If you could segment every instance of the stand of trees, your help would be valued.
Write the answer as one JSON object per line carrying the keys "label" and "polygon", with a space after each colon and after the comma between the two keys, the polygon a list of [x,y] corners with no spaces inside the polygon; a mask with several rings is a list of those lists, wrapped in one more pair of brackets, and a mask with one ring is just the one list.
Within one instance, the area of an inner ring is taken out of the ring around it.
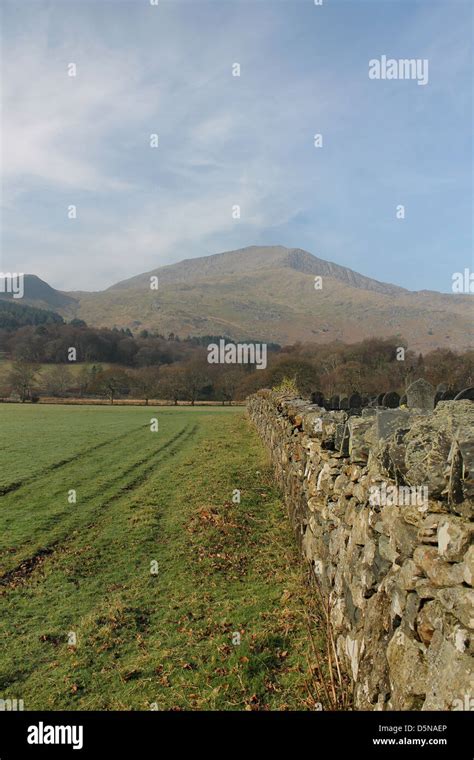
{"label": "stand of trees", "polygon": [[[74,319],[66,325],[59,315],[39,309],[7,303],[0,299],[0,351],[13,360],[31,363],[69,364],[69,348],[75,349],[78,362],[93,363],[111,363],[135,368],[168,364],[184,361],[200,354],[209,343],[217,343],[221,338],[230,341],[226,336],[207,336],[180,338],[172,333],[167,336],[145,330],[135,335],[128,329],[89,328],[82,320]],[[277,344],[268,344],[268,351],[280,349]],[[7,326],[20,321],[20,326]]]}
{"label": "stand of trees", "polygon": [[[373,394],[395,390],[402,394],[413,379],[423,376],[435,386],[443,382],[447,388],[458,390],[474,384],[474,351],[458,353],[442,348],[422,356],[406,350],[404,360],[399,360],[400,339],[370,339],[351,345],[336,343],[324,345],[298,344],[269,351],[267,369],[256,369],[249,365],[212,365],[207,362],[207,343],[219,340],[211,337],[177,341],[174,336],[167,339],[147,336],[140,339],[125,337],[119,331],[115,345],[119,346],[122,340],[132,340],[138,347],[135,358],[144,347],[139,341],[144,340],[151,354],[160,356],[151,364],[129,366],[118,362],[105,367],[98,363],[86,360],[67,363],[40,363],[29,358],[12,358],[12,364],[0,377],[0,397],[30,401],[42,396],[93,398],[106,398],[112,403],[121,398],[141,399],[147,405],[151,399],[167,400],[176,404],[180,401],[219,401],[224,404],[242,400],[248,395],[263,387],[274,387],[289,377],[303,396],[320,389],[327,398],[334,394],[349,394],[356,391]],[[98,341],[103,332],[114,331],[96,331]],[[61,352],[67,351],[62,343]]]}
{"label": "stand of trees", "polygon": [[[172,333],[167,336],[144,330],[135,335],[128,329],[96,329],[77,318],[66,324],[61,316],[54,312],[13,303],[0,299],[0,357],[11,362],[8,371],[0,371],[0,397],[34,401],[41,395],[61,397],[106,398],[112,403],[119,398],[137,398],[147,403],[152,399],[165,399],[173,402],[211,400],[227,403],[244,398],[262,387],[275,387],[288,378],[303,396],[320,389],[327,398],[335,394],[349,394],[355,391],[372,394],[395,390],[401,393],[414,378],[423,376],[436,386],[441,383],[454,390],[474,384],[474,351],[458,353],[440,348],[422,357],[406,348],[404,357],[400,361],[400,349],[405,343],[400,337],[386,339],[372,338],[349,346],[338,342],[324,345],[297,343],[283,348],[275,344],[268,344],[268,367],[260,369],[247,365],[212,365],[207,362],[207,346],[220,340],[234,342],[225,336],[204,336],[181,339]],[[76,361],[70,361],[72,348]]]}

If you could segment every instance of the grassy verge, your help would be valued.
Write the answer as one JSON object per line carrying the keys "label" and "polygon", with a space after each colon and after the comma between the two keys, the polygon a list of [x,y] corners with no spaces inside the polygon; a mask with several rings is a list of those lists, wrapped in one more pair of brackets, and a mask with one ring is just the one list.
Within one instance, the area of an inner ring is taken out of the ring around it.
{"label": "grassy verge", "polygon": [[[0,521],[6,528],[6,561],[1,606],[0,697],[24,699],[26,709],[155,709],[232,710],[316,709],[318,683],[310,669],[315,662],[315,649],[322,655],[323,641],[313,626],[313,641],[308,634],[308,615],[314,608],[314,596],[302,580],[302,568],[281,500],[274,486],[261,444],[239,410],[188,409],[161,411],[159,439],[153,438],[146,425],[151,410],[94,410],[94,415],[128,415],[129,437],[120,425],[111,433],[111,417],[95,420],[95,445],[103,433],[104,445],[91,453],[83,440],[76,443],[78,456],[29,481],[27,473],[16,473],[19,488],[4,495]],[[30,413],[49,413],[50,430],[64,425],[63,414],[81,416],[83,409],[29,408]],[[59,495],[82,478],[81,499],[72,507],[58,509]]]}

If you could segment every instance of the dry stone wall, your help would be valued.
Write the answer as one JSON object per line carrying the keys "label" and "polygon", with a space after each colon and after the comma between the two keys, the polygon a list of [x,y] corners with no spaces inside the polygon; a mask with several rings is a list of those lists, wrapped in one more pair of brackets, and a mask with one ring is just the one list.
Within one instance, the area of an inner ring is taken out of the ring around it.
{"label": "dry stone wall", "polygon": [[471,400],[440,401],[432,412],[419,409],[362,409],[359,416],[342,411],[329,411],[302,399],[293,399],[262,390],[248,399],[248,414],[268,448],[277,480],[285,496],[290,517],[306,561],[312,564],[317,581],[327,599],[340,663],[353,680],[355,708],[369,710],[453,710],[474,708],[473,663],[474,590],[473,510],[474,490],[474,404]]}

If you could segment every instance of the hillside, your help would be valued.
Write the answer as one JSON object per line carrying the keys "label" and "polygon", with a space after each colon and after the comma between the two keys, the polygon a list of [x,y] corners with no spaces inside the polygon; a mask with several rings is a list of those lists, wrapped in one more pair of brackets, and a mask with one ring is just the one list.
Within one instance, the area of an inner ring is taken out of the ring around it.
{"label": "hillside", "polygon": [[[443,294],[429,291],[412,292],[397,286],[376,281],[347,268],[321,259],[301,249],[251,246],[247,248],[180,262],[159,268],[118,283],[99,293],[59,293],[59,297],[70,300],[60,308],[54,303],[54,308],[67,318],[78,317],[92,325],[127,327],[133,330],[153,329],[165,334],[172,332],[182,336],[193,335],[226,334],[235,340],[258,339],[284,344],[302,341],[327,343],[336,340],[353,343],[366,337],[400,335],[407,339],[411,348],[418,351],[428,351],[438,347],[447,347],[461,350],[472,347],[473,301],[471,296]],[[151,275],[159,276],[159,291],[149,289]],[[318,275],[323,277],[322,290],[315,290],[313,278]],[[34,298],[31,305],[40,305]]]}
{"label": "hillside", "polygon": [[77,307],[78,303],[77,299],[60,291],[53,288],[47,283],[35,275],[24,274],[24,299],[15,299],[10,293],[0,292],[0,298],[16,304],[25,304],[36,307],[49,310],[53,309],[58,311]]}
{"label": "hillside", "polygon": [[308,275],[330,277],[353,287],[384,293],[396,293],[404,289],[365,277],[350,269],[321,259],[301,249],[289,249],[282,246],[251,246],[246,248],[193,259],[187,259],[175,264],[159,268],[113,285],[109,290],[148,287],[151,275],[158,275],[162,284],[194,283],[221,277],[244,277],[253,271],[260,275],[269,269],[291,270]]}
{"label": "hillside", "polygon": [[7,330],[15,330],[26,325],[59,324],[63,324],[63,318],[56,312],[23,304],[21,301],[10,299],[0,299],[0,328]]}

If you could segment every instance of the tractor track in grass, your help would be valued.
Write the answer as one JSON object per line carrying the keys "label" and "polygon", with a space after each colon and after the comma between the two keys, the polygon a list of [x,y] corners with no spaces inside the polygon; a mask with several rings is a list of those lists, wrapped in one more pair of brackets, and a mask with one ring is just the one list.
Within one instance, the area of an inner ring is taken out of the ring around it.
{"label": "tractor track in grass", "polygon": [[[308,637],[308,617],[313,615],[314,593],[303,589],[298,556],[281,497],[274,487],[265,452],[254,432],[239,415],[176,415],[161,426],[158,434],[137,434],[65,468],[34,485],[4,500],[9,509],[8,546],[12,547],[3,570],[25,563],[21,573],[9,577],[11,586],[0,587],[2,655],[0,659],[0,695],[4,698],[23,697],[26,710],[102,711],[161,711],[315,710],[312,692],[320,682],[320,671],[313,662],[313,647],[322,661],[325,649],[317,636]],[[56,425],[68,443],[69,433],[61,410],[51,412],[51,433],[45,455],[59,460],[61,440],[53,435]],[[78,487],[78,507],[69,507],[64,498],[51,498],[63,481]],[[38,427],[35,440],[20,443],[25,470],[43,436]],[[77,442],[87,445],[88,425],[84,424]],[[242,502],[229,499],[235,485],[242,491]],[[240,647],[233,647],[234,630],[241,633]],[[154,559],[160,566],[155,578],[149,566]],[[135,415],[129,426],[134,428],[143,417]],[[17,515],[15,503],[27,508]],[[78,639],[70,645],[71,631]]]}
{"label": "tractor track in grass", "polygon": [[[199,425],[195,424],[190,428],[188,424],[160,447],[143,460],[135,463],[121,474],[126,476],[134,471],[137,467],[141,467],[135,478],[120,486],[117,491],[103,502],[98,504],[95,511],[104,514],[100,511],[108,507],[126,494],[134,490],[142,484],[158,463],[175,453],[176,449],[171,447],[178,442],[188,442],[195,434]],[[54,555],[60,550],[67,550],[67,546],[73,541],[74,537],[65,540],[59,539],[48,546],[40,549],[33,555],[23,560],[15,567],[0,576],[0,588],[4,587],[0,592],[0,597],[6,594],[8,588],[16,587],[21,583],[25,583],[32,575],[36,569],[44,564],[47,559],[54,559]],[[97,523],[93,522],[88,525],[82,527],[88,531],[97,529]],[[124,437],[121,436],[114,440],[118,440]]]}
{"label": "tractor track in grass", "polygon": [[53,463],[40,471],[40,473],[34,473],[20,481],[15,481],[4,486],[0,486],[0,497],[14,492],[18,490],[22,487],[30,484],[69,464],[85,457],[91,453],[101,449],[108,445],[115,443],[141,430],[142,428],[147,427],[147,423],[125,432],[116,437],[106,440],[92,446],[80,450],[75,454],[71,456]]}

